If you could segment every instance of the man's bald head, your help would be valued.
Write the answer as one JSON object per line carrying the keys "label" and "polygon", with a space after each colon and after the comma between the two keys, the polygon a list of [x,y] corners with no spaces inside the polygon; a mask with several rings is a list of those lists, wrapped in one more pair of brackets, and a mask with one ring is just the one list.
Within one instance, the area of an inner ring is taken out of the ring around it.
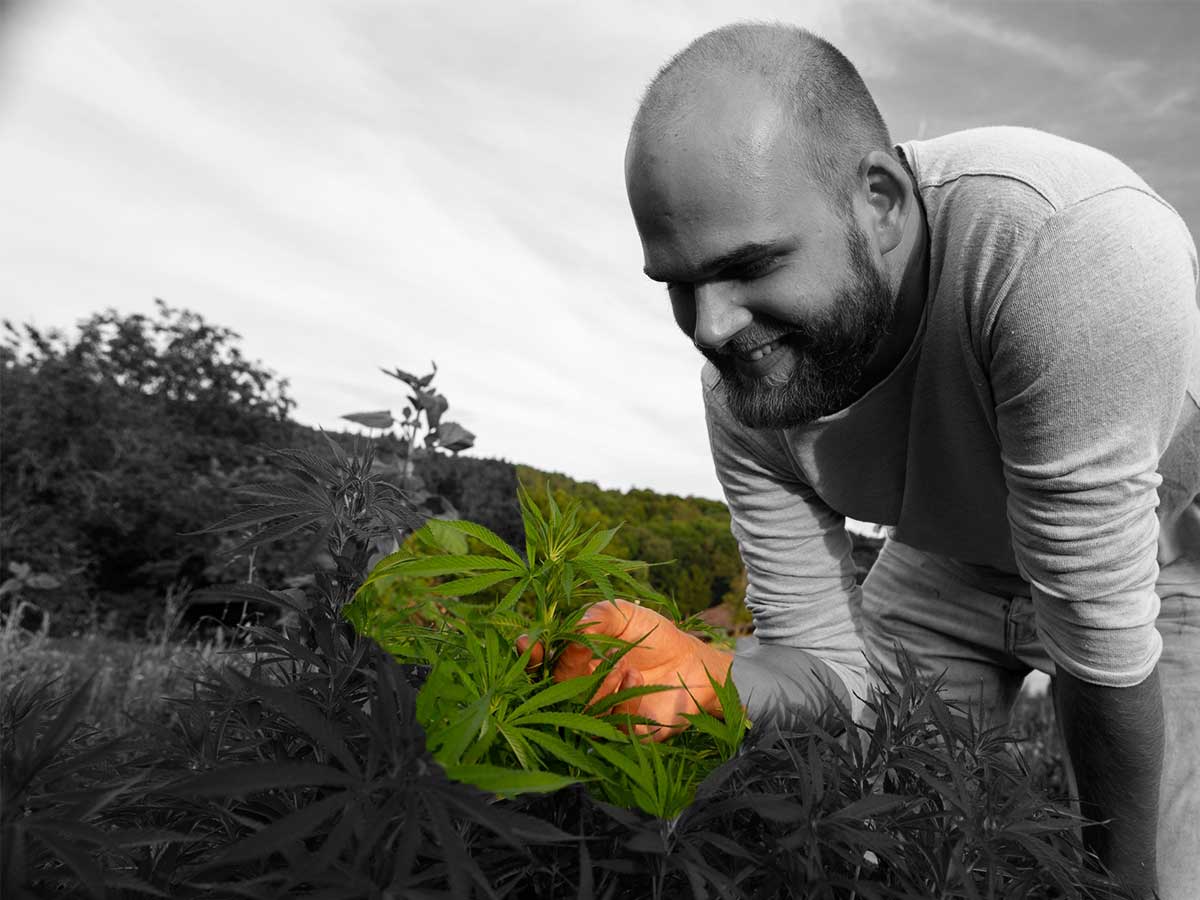
{"label": "man's bald head", "polygon": [[[798,145],[799,155],[808,174],[839,206],[856,184],[859,163],[871,150],[882,150],[894,156],[889,133],[870,94],[854,66],[831,44],[803,29],[794,26],[745,23],[726,26],[703,35],[667,62],[648,87],[636,116],[630,141],[631,157],[644,141],[660,139],[697,113],[712,114],[707,95],[719,90],[731,80],[752,81],[777,105]],[[713,121],[710,127],[719,128],[725,123]]]}

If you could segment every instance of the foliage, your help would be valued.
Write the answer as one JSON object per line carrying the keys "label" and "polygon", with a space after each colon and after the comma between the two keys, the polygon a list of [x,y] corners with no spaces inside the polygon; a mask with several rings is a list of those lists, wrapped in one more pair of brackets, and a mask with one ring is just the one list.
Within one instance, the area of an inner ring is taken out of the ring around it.
{"label": "foliage", "polygon": [[[759,723],[731,753],[740,733],[725,733],[725,761],[699,786],[690,805],[668,818],[606,801],[579,785],[499,799],[514,786],[498,780],[488,792],[453,779],[431,754],[417,689],[433,670],[399,662],[341,616],[346,602],[367,573],[370,540],[392,498],[354,492],[368,482],[321,478],[331,499],[344,482],[343,500],[305,514],[320,526],[336,571],[316,573],[311,597],[244,584],[223,588],[231,599],[252,598],[293,612],[292,625],[248,627],[237,648],[240,666],[208,670],[189,695],[172,698],[169,724],[150,722],[124,742],[95,732],[81,722],[87,688],[60,700],[53,684],[8,691],[0,698],[0,831],[5,896],[324,897],[875,897],[1098,897],[1070,817],[1036,793],[1003,736],[977,729],[912,674],[871,701],[875,725],[837,735],[814,726],[784,735]],[[414,557],[412,583],[462,572],[463,556],[503,561],[517,581],[547,572],[527,611],[551,648],[569,636],[570,603],[551,609],[568,584],[573,603],[605,596],[600,573],[622,589],[650,591],[621,565],[605,559],[603,535],[563,511],[538,519],[530,504],[531,535],[523,557],[471,525],[434,524],[426,534],[442,548],[436,556]],[[412,596],[414,609],[471,626],[485,659],[471,674],[488,689],[522,681],[526,667],[510,646],[489,643],[462,580],[499,573],[478,563],[475,571]],[[668,812],[680,766],[631,741],[626,745],[647,789],[641,805]],[[508,718],[529,731],[579,684],[529,684],[516,691]],[[259,541],[287,514],[283,497],[275,497],[281,516],[261,519]],[[366,472],[361,463],[334,457],[334,470]],[[579,574],[578,559],[588,557],[602,572]],[[590,747],[621,746],[610,734]],[[427,570],[440,557],[447,574]]]}
{"label": "foliage", "polygon": [[686,498],[637,489],[625,492],[602,490],[592,483],[575,481],[557,474],[547,475],[524,466],[517,466],[518,479],[526,491],[548,482],[554,502],[565,503],[569,499],[580,504],[582,522],[607,529],[621,522],[629,523],[613,538],[612,551],[615,555],[655,564],[647,573],[650,585],[661,594],[672,596],[681,611],[691,615],[723,602],[740,609],[746,584],[744,568],[730,526],[729,512],[723,503],[695,497]]}
{"label": "foliage", "polygon": [[[660,606],[675,619],[679,617],[672,604],[632,576],[645,565],[616,558],[606,551],[618,530],[582,526],[577,503],[561,507],[550,496],[545,517],[527,492],[520,492],[525,532],[524,556],[478,523],[431,520],[416,537],[416,544],[382,561],[365,582],[358,602],[346,611],[361,632],[370,634],[401,660],[430,667],[416,709],[434,756],[453,776],[504,795],[560,787],[578,779],[593,784],[604,799],[671,819],[687,805],[706,774],[737,751],[746,724],[733,685],[719,686],[727,708],[725,720],[697,714],[694,727],[668,745],[645,745],[619,730],[608,712],[622,700],[665,687],[627,688],[587,708],[587,701],[631,644],[582,634],[577,627],[585,606],[621,595]],[[555,684],[551,674],[560,652],[571,639],[587,644],[603,659],[593,675]],[[530,650],[518,657],[511,648],[520,633],[550,648],[536,672],[527,672]],[[477,602],[487,594],[500,599]]]}
{"label": "foliage", "polygon": [[[454,455],[474,445],[475,435],[459,424],[442,418],[450,406],[447,398],[433,387],[432,382],[437,373],[436,363],[431,363],[433,371],[423,376],[417,376],[398,368],[382,372],[405,383],[412,392],[408,397],[410,405],[405,405],[398,420],[387,410],[346,414],[343,418],[371,429],[378,429],[394,439],[384,444],[381,440],[380,468],[396,476],[399,486],[422,515],[450,516],[452,508],[446,506],[445,497],[429,492],[416,467],[419,458],[436,455],[439,450],[448,451]],[[398,426],[400,433],[397,438],[389,433],[392,426]]]}
{"label": "foliage", "polygon": [[290,431],[286,382],[241,354],[236,333],[207,323],[199,315],[157,302],[155,315],[122,315],[111,309],[80,322],[75,336],[4,322],[6,336],[0,348],[4,393],[0,416],[6,449],[0,460],[0,557],[9,562],[20,560],[61,580],[61,588],[45,593],[55,612],[55,627],[83,621],[89,599],[128,595],[127,614],[136,618],[136,601],[152,596],[176,578],[186,557],[213,549],[181,536],[226,514],[227,485],[258,459],[249,445],[284,441]]}
{"label": "foliage", "polygon": [[442,454],[425,454],[416,460],[416,472],[429,492],[444,498],[458,514],[458,518],[478,523],[492,530],[507,543],[516,546],[522,543],[524,534],[522,518],[517,494],[519,485],[514,464],[502,460]]}
{"label": "foliage", "polygon": [[318,585],[338,610],[352,597],[369,563],[384,555],[383,547],[399,545],[405,532],[419,526],[423,519],[403,492],[376,467],[374,445],[368,441],[356,441],[350,453],[328,435],[324,438],[331,460],[306,450],[271,451],[270,457],[284,475],[283,481],[242,485],[235,490],[243,501],[242,508],[201,532],[214,533],[253,531],[225,551],[231,555],[270,548],[276,541],[305,535],[326,547],[324,560],[330,564],[315,575]]}
{"label": "foliage", "polygon": [[97,817],[133,784],[130,779],[114,776],[113,763],[122,740],[104,738],[96,730],[83,727],[79,717],[86,704],[91,686],[89,679],[68,697],[53,694],[47,685],[38,690],[17,687],[0,697],[0,895],[16,898],[66,894],[70,884],[88,884],[94,897],[119,880],[96,863],[95,852],[119,844],[127,835],[97,828]]}

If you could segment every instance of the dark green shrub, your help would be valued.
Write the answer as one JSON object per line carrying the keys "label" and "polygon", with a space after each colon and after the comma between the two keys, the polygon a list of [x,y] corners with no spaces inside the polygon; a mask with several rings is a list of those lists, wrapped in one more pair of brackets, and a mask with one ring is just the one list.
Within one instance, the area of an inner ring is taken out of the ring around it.
{"label": "dark green shrub", "polygon": [[80,322],[75,336],[5,322],[6,336],[0,351],[4,393],[0,416],[6,451],[0,457],[0,560],[24,562],[58,577],[62,587],[47,595],[53,628],[58,632],[82,625],[92,601],[119,612],[136,631],[149,600],[176,579],[188,556],[213,552],[218,541],[183,537],[230,512],[229,487],[260,461],[252,446],[285,442],[289,436],[287,383],[242,355],[235,332],[206,323],[199,315],[158,302],[155,317],[104,312]]}

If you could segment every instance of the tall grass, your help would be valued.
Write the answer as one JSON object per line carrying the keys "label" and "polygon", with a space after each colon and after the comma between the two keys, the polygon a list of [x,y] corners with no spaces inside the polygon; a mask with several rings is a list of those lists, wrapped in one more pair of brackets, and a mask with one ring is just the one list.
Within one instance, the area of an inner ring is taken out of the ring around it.
{"label": "tall grass", "polygon": [[16,604],[0,628],[0,705],[18,686],[54,683],[56,693],[69,694],[90,678],[92,684],[81,720],[104,732],[121,732],[138,722],[161,721],[169,714],[163,699],[188,693],[205,670],[239,662],[239,657],[230,652],[234,647],[234,633],[218,628],[213,635],[201,640],[193,632],[180,634],[179,627],[183,605],[180,595],[167,592],[155,626],[142,635],[117,635],[95,622],[88,632],[68,637],[51,637],[47,628],[32,631],[15,627],[14,620],[19,614]]}

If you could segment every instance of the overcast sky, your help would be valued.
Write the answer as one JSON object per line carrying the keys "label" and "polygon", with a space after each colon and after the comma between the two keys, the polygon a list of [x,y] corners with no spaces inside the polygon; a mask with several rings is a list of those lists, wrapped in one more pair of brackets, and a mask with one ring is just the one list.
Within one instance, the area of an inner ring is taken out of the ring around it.
{"label": "overcast sky", "polygon": [[67,326],[101,308],[148,312],[157,296],[241,333],[244,352],[289,379],[301,422],[341,428],[340,413],[402,406],[401,384],[378,373],[381,365],[424,372],[435,359],[452,418],[479,435],[473,454],[506,458],[611,486],[720,497],[706,445],[698,382],[700,358],[673,325],[663,288],[646,280],[623,189],[622,160],[628,125],[643,85],[667,57],[707,29],[743,18],[784,20],[807,26],[837,44],[858,66],[898,141],[991,123],[1038,127],[1101,147],[1131,163],[1200,232],[1200,100],[1200,4],[1192,2],[803,2],[418,2],[414,0],[212,0],[174,4],[156,0],[17,0],[0,26],[0,315],[45,326]]}

